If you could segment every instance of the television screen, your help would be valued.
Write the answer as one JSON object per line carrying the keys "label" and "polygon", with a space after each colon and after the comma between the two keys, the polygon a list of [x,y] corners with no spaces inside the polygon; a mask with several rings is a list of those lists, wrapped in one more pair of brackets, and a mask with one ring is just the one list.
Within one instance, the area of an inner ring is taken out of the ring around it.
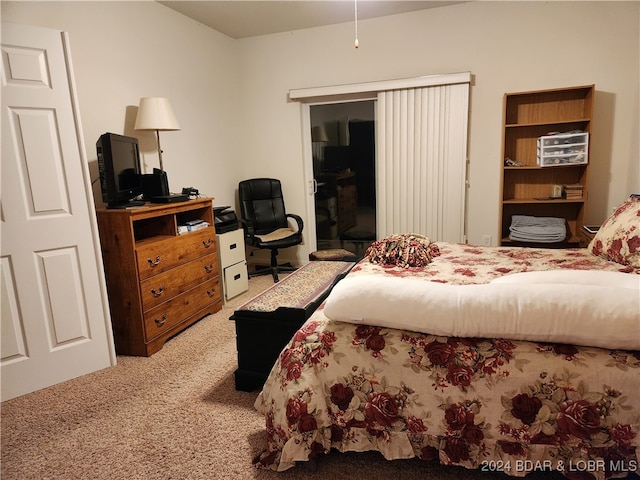
{"label": "television screen", "polygon": [[127,191],[136,188],[140,185],[139,171],[136,167],[137,159],[137,145],[130,142],[114,139],[112,142],[112,156],[114,164],[114,171],[116,182],[116,189],[119,191]]}
{"label": "television screen", "polygon": [[133,200],[138,196],[143,193],[138,143],[136,138],[109,133],[104,133],[96,143],[103,201],[111,208],[121,208],[133,205],[143,204],[144,202]]}

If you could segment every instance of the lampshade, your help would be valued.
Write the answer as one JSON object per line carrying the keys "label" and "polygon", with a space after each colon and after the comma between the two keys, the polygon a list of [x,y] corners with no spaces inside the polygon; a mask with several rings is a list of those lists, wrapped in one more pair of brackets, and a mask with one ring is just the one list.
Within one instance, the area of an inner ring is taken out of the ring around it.
{"label": "lampshade", "polygon": [[168,99],[160,97],[146,97],[140,99],[138,111],[134,128],[136,130],[151,130],[160,131],[181,130]]}
{"label": "lampshade", "polygon": [[311,134],[312,138],[312,142],[327,142],[329,141],[327,133],[324,127],[325,126],[313,126],[312,129]]}

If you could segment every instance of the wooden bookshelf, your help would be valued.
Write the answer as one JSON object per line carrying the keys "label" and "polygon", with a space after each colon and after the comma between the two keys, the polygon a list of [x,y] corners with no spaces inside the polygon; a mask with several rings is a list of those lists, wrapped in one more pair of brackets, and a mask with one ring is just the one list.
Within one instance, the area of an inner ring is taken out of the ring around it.
{"label": "wooden bookshelf", "polygon": [[[580,245],[579,233],[584,222],[587,193],[587,175],[590,161],[585,164],[565,165],[540,167],[537,163],[537,139],[552,132],[562,132],[581,131],[589,133],[590,143],[594,92],[594,84],[567,88],[510,93],[504,95],[501,183],[500,233],[501,245],[530,245],[508,239],[512,215],[548,216],[565,218],[567,222],[567,239],[560,243],[534,245],[552,247],[576,247]],[[551,198],[554,185],[566,185],[579,184],[583,186],[582,198]],[[519,166],[507,166],[506,158],[516,162]]]}

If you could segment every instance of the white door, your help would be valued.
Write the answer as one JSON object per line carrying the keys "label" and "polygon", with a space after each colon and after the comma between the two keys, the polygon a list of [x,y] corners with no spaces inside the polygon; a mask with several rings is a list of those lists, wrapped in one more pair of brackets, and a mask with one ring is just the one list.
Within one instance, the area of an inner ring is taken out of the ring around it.
{"label": "white door", "polygon": [[2,76],[1,239],[1,328],[0,332],[1,374],[1,399],[5,400],[116,364],[91,188],[75,94],[67,37],[63,32],[42,28],[2,23]]}

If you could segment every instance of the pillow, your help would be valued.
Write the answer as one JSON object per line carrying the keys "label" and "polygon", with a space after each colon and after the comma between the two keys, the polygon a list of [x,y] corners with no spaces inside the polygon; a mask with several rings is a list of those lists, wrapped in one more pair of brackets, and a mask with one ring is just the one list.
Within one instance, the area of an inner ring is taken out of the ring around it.
{"label": "pillow", "polygon": [[[637,280],[623,286],[595,284],[545,283],[520,284],[496,283],[461,285],[442,284],[414,277],[402,277],[387,275],[349,275],[333,288],[325,303],[324,314],[330,320],[362,325],[409,330],[433,335],[472,338],[492,338],[559,343],[615,349],[636,350],[640,348],[639,282],[638,275],[619,273]],[[604,329],[602,325],[615,325]]]}
{"label": "pillow", "polygon": [[381,240],[374,241],[365,253],[365,258],[368,258],[371,263],[377,263],[383,266],[391,267],[396,266],[406,268],[419,267],[423,267],[430,263],[433,257],[440,255],[438,247],[430,242],[429,238],[415,233],[391,235]]}
{"label": "pillow", "polygon": [[640,269],[640,198],[630,198],[618,207],[603,224],[588,246],[588,250],[593,254],[626,266],[631,266],[636,269]]}

